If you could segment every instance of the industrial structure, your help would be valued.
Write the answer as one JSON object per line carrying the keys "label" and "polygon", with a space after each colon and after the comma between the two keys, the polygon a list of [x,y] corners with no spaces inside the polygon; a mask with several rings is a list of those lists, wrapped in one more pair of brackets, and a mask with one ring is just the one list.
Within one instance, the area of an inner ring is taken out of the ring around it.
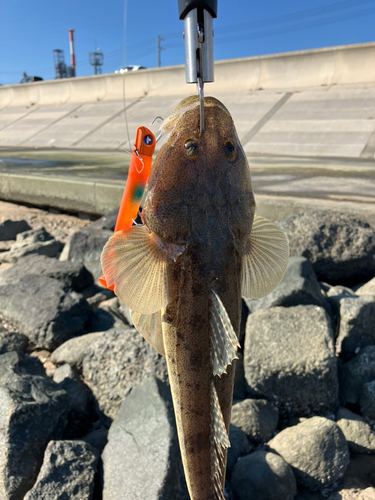
{"label": "industrial structure", "polygon": [[74,35],[73,37],[74,30],[70,29],[72,30],[68,30],[69,34],[70,50],[71,61],[71,65],[69,66],[66,65],[64,57],[64,51],[60,49],[54,49],[53,52],[54,63],[55,73],[55,79],[58,79],[74,77],[76,76],[75,56],[74,49]]}
{"label": "industrial structure", "polygon": [[102,69],[101,67],[103,64],[103,53],[98,48],[96,52],[90,52],[89,55],[89,61],[92,66],[94,66],[94,73],[95,75],[100,74],[102,73]]}

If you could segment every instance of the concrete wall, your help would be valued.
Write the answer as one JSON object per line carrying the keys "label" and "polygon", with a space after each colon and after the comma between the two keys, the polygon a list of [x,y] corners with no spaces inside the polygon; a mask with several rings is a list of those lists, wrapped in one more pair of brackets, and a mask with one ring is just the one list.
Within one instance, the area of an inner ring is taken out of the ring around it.
{"label": "concrete wall", "polygon": [[[233,117],[240,139],[247,153],[265,153],[328,156],[368,157],[373,159],[375,152],[375,43],[371,43],[215,62],[215,83],[206,85],[205,94],[217,97],[227,106]],[[183,65],[169,68],[158,68],[120,75],[112,74],[0,87],[0,147],[46,147],[92,149],[118,149],[127,142],[124,115],[123,84],[125,85],[127,117],[131,141],[139,125],[148,125],[156,115],[167,117],[183,97],[197,91],[195,85],[186,85]]]}
{"label": "concrete wall", "polygon": [[[325,85],[363,83],[375,82],[375,43],[368,43],[294,52],[265,56],[219,61],[215,63],[215,83],[206,86],[212,94],[223,92],[257,89],[276,89],[299,88]],[[0,109],[7,106],[44,105],[122,100],[124,79],[121,74],[112,74],[41,82],[25,85],[13,85],[0,87]],[[159,96],[185,95],[191,92],[185,83],[184,66],[173,66],[125,74],[125,89],[127,98],[137,98],[147,95]]]}

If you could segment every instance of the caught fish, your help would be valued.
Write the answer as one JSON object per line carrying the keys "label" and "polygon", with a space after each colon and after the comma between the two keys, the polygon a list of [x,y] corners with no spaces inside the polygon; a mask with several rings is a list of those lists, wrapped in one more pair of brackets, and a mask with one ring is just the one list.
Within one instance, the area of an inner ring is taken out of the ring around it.
{"label": "caught fish", "polygon": [[102,266],[106,280],[121,300],[133,310],[133,322],[145,339],[166,358],[184,471],[191,500],[223,500],[227,449],[230,445],[228,436],[234,379],[234,363],[239,345],[237,337],[240,325],[241,296],[256,298],[265,296],[275,288],[285,273],[289,253],[287,239],[280,229],[265,219],[254,215],[255,205],[249,166],[237,135],[231,115],[223,104],[213,97],[205,97],[205,132],[200,134],[198,97],[191,97],[183,100],[163,125],[162,132],[170,134],[159,152],[151,170],[143,216],[144,224],[114,234],[103,249]]}

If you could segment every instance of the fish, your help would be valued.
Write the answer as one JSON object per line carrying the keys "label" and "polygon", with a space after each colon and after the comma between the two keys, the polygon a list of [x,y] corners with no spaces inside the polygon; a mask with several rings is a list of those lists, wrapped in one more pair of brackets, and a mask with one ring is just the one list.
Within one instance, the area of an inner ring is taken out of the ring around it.
{"label": "fish", "polygon": [[234,380],[235,362],[238,358],[241,297],[260,298],[271,292],[282,279],[288,263],[289,251],[287,238],[281,230],[271,222],[255,214],[255,203],[248,162],[237,135],[233,120],[225,105],[213,97],[204,97],[205,131],[200,133],[199,97],[191,96],[183,100],[162,126],[162,131],[167,137],[152,166],[148,184],[148,192],[142,212],[143,224],[115,233],[104,247],[101,259],[103,271],[108,285],[113,285],[116,294],[132,311],[134,325],[149,343],[166,359],[182,460],[187,486],[191,500],[224,500],[225,471]]}

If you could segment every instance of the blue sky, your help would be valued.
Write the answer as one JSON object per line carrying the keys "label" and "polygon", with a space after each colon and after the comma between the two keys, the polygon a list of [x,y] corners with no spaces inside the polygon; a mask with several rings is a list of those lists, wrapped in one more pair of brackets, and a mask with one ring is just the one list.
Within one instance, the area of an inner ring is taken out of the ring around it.
{"label": "blue sky", "polygon": [[[124,26],[125,24],[126,64],[136,64],[152,67],[157,66],[157,34],[165,38],[161,55],[162,66],[181,64],[185,61],[182,38],[183,24],[178,18],[177,0],[127,0],[126,19],[124,24],[124,0],[0,0],[0,84],[18,83],[24,71],[48,79],[54,79],[53,49],[64,49],[66,63],[70,62],[68,29],[74,29],[77,70],[77,76],[93,75],[93,68],[88,61],[88,53],[100,48],[104,55],[103,73],[112,72],[123,66]],[[214,21],[215,41],[214,48],[216,60],[373,41],[375,37],[375,0],[315,0],[311,2],[302,2],[298,0],[263,0],[259,2],[244,0],[218,0],[218,18]]]}

